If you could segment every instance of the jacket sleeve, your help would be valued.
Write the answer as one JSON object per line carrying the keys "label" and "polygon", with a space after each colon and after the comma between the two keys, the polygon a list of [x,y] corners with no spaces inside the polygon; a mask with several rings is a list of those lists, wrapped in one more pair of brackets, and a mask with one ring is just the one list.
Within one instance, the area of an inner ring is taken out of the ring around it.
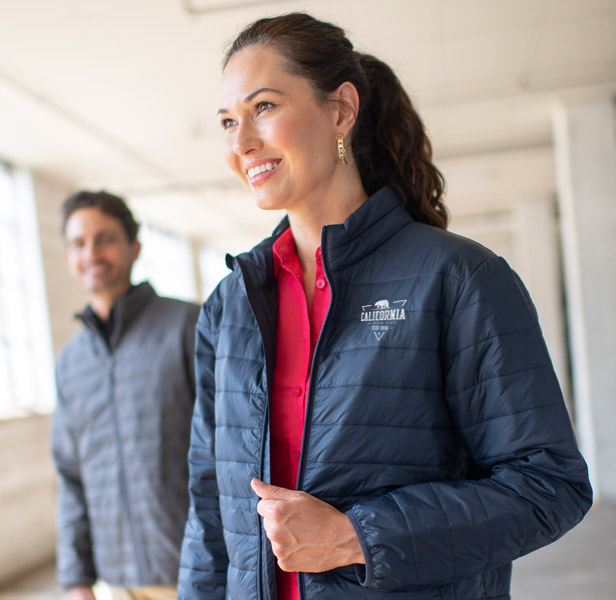
{"label": "jacket sleeve", "polygon": [[215,357],[211,333],[211,324],[204,306],[196,328],[195,357],[197,381],[197,395],[193,417],[189,457],[189,479],[190,507],[182,546],[178,590],[178,600],[223,599],[225,595],[228,559],[222,529],[219,505],[219,497],[216,479],[214,436],[215,423],[214,412],[215,395],[214,368]]}
{"label": "jacket sleeve", "polygon": [[66,588],[82,585],[92,585],[97,577],[93,559],[87,505],[82,484],[76,441],[70,426],[70,420],[58,384],[58,398],[57,407],[53,418],[52,437],[52,452],[58,474],[58,490],[56,523],[57,533],[57,580]]}
{"label": "jacket sleeve", "polygon": [[461,481],[438,481],[404,486],[378,499],[353,506],[347,513],[354,525],[366,558],[366,568],[357,568],[361,584],[372,589],[394,590],[416,585],[438,585],[473,576],[507,563],[560,537],[581,520],[593,501],[586,465],[578,450],[563,399],[532,305],[524,287],[502,258],[492,257],[483,262],[463,285],[442,340],[445,401],[475,473],[472,479]]}
{"label": "jacket sleeve", "polygon": [[199,310],[197,306],[190,304],[186,313],[183,329],[183,339],[184,357],[187,380],[190,384],[194,396],[196,392],[195,355],[195,331]]}

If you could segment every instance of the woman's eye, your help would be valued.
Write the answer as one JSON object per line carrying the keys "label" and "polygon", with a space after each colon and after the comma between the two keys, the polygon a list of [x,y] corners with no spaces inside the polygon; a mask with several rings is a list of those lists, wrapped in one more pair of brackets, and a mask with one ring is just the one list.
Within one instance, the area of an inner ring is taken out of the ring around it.
{"label": "woman's eye", "polygon": [[232,126],[234,123],[235,122],[231,119],[225,119],[221,120],[221,127],[225,130]]}
{"label": "woman's eye", "polygon": [[264,112],[274,107],[274,104],[270,102],[262,101],[263,102],[258,102],[256,105],[257,112],[260,113]]}

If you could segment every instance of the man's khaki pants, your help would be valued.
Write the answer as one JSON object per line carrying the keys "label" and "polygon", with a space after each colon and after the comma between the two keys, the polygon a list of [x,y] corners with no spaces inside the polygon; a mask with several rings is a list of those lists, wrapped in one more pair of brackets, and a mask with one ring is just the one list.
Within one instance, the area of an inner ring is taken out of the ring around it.
{"label": "man's khaki pants", "polygon": [[145,587],[129,589],[117,588],[111,588],[112,596],[113,600],[177,600],[177,586],[171,586],[165,587],[157,586],[155,587]]}

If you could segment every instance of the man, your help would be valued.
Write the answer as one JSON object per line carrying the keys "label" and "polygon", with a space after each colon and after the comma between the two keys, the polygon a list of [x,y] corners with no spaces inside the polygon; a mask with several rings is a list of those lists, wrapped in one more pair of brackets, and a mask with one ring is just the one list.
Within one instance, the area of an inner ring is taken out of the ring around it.
{"label": "man", "polygon": [[68,590],[68,600],[94,600],[92,586],[98,578],[114,586],[114,598],[175,599],[180,548],[188,506],[187,479],[187,452],[195,389],[194,370],[194,330],[199,308],[189,303],[159,297],[148,283],[132,286],[130,280],[132,266],[139,255],[138,226],[124,200],[108,193],[82,191],[65,200],[62,209],[62,227],[69,270],[85,290],[89,304],[79,316],[84,326],[68,343],[57,360],[58,405],[54,420],[52,446],[59,477],[57,566],[59,582]]}

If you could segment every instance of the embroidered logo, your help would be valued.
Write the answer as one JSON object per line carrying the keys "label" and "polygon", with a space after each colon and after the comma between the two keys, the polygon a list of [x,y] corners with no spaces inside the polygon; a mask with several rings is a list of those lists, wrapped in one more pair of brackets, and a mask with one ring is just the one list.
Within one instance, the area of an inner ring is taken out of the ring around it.
{"label": "embroidered logo", "polygon": [[362,306],[361,321],[369,325],[370,329],[379,342],[386,333],[400,321],[406,320],[406,313],[405,306],[408,300],[395,300],[390,302],[388,299],[381,299],[372,304]]}

